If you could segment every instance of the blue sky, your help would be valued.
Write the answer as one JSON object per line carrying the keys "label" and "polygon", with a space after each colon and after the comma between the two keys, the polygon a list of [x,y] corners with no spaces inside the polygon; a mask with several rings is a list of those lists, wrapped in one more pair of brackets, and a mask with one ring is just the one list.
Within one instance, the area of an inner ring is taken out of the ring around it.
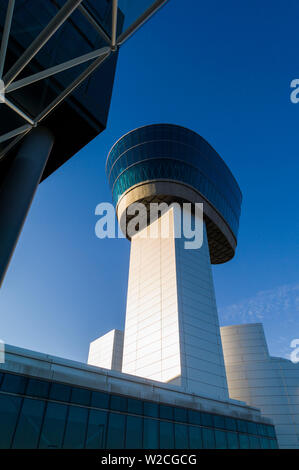
{"label": "blue sky", "polygon": [[158,122],[170,122],[188,127],[199,133],[211,143],[224,159],[236,177],[244,194],[237,253],[231,262],[213,268],[217,300],[221,325],[263,321],[271,353],[285,356],[290,353],[289,342],[299,336],[298,213],[299,106],[290,102],[290,81],[299,77],[298,58],[298,23],[299,5],[297,0],[265,0],[261,1],[217,0],[207,2],[170,0],[168,4],[124,45],[120,54],[107,130],[44,182],[40,185],[0,293],[1,337],[6,343],[86,362],[89,342],[113,328],[123,328],[129,260],[129,242],[125,240],[98,240],[93,229],[98,218],[93,214],[97,203],[112,200],[105,176],[105,160],[110,147],[121,135],[138,126]]}

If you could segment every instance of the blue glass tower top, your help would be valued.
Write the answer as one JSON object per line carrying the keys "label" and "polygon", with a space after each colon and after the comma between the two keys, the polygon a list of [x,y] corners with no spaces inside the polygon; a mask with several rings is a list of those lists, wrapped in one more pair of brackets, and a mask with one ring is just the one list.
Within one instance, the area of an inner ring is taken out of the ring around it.
{"label": "blue glass tower top", "polygon": [[[204,215],[223,233],[224,224],[232,234],[231,244],[236,243],[241,210],[242,196],[239,186],[228,167],[219,155],[206,140],[193,131],[177,125],[167,124],[155,124],[136,129],[128,133],[118,140],[112,148],[107,158],[106,171],[114,203],[117,205],[121,199],[133,189],[147,182],[175,182],[186,188],[186,200],[192,202],[204,202]],[[214,237],[214,243],[218,242],[218,251],[222,242]],[[210,215],[212,211],[219,222]],[[193,190],[191,199],[188,190]]]}

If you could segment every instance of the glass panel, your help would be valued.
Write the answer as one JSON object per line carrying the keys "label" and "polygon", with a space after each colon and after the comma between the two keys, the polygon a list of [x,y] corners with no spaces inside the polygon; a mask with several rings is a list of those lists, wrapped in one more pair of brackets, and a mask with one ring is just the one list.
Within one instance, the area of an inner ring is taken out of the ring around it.
{"label": "glass panel", "polygon": [[275,429],[273,426],[269,426],[267,427],[268,429],[268,436],[271,437],[276,438]]}
{"label": "glass panel", "polygon": [[188,422],[188,414],[186,409],[182,408],[175,408],[174,411],[174,417],[175,421],[186,422]]}
{"label": "glass panel", "polygon": [[216,446],[217,449],[226,449],[227,447],[226,433],[225,431],[215,430],[215,434]]}
{"label": "glass panel", "polygon": [[65,427],[67,410],[67,405],[58,404],[54,403],[48,403],[45,415],[39,446],[39,448],[47,449],[50,448],[62,448],[63,436]]}
{"label": "glass panel", "polygon": [[143,403],[141,400],[137,400],[129,398],[128,399],[128,412],[136,414],[143,414]]}
{"label": "glass panel", "polygon": [[49,398],[55,400],[68,402],[70,399],[71,389],[69,386],[62,384],[56,383],[52,383],[50,391]]}
{"label": "glass panel", "polygon": [[90,402],[91,391],[81,388],[74,388],[72,389],[71,398],[71,402],[74,403],[75,403],[88,406]]}
{"label": "glass panel", "polygon": [[144,402],[144,415],[147,416],[154,417],[158,417],[158,406],[156,403],[148,402]]}
{"label": "glass panel", "polygon": [[92,392],[91,405],[92,406],[100,408],[108,409],[109,405],[109,394],[104,393],[100,392]]}
{"label": "glass panel", "polygon": [[127,411],[127,399],[124,397],[120,396],[116,396],[112,395],[110,399],[110,407],[112,410],[121,411]]}
{"label": "glass panel", "polygon": [[213,426],[213,415],[206,413],[201,413],[201,417],[202,425],[205,426]]}
{"label": "glass panel", "polygon": [[187,426],[183,424],[175,424],[175,448],[178,449],[187,449],[189,448],[188,437],[188,426]]}
{"label": "glass panel", "polygon": [[70,406],[69,411],[64,441],[63,448],[72,449],[80,449],[84,447],[85,435],[87,423],[88,414],[88,410],[80,407]]}
{"label": "glass panel", "polygon": [[9,374],[5,374],[2,385],[1,390],[7,392],[15,393],[24,394],[26,384],[27,380],[25,377],[18,375]]}
{"label": "glass panel", "polygon": [[269,439],[270,447],[272,449],[277,449],[278,447],[277,441],[273,439]]}
{"label": "glass panel", "polygon": [[201,449],[202,447],[202,429],[199,427],[189,426],[189,448],[192,449]]}
{"label": "glass panel", "polygon": [[261,448],[263,449],[267,449],[271,448],[270,441],[269,439],[262,437],[261,439],[260,437],[261,444]]}
{"label": "glass panel", "polygon": [[216,415],[214,415],[214,426],[217,428],[225,429],[225,423],[224,416]]}
{"label": "glass panel", "polygon": [[158,427],[159,421],[148,418],[144,418],[144,425],[143,444],[143,448],[146,449],[158,449],[159,447],[159,443],[158,434],[159,430]]}
{"label": "glass panel", "polygon": [[110,413],[109,416],[108,428],[107,439],[107,449],[120,449],[124,448],[125,421],[125,415],[113,413]]}
{"label": "glass panel", "polygon": [[236,431],[237,429],[236,421],[235,419],[226,417],[225,420],[225,425],[226,429],[233,431]]}
{"label": "glass panel", "polygon": [[6,449],[10,448],[12,438],[15,428],[19,411],[21,404],[22,398],[5,395],[0,394],[0,414],[1,418],[0,423],[0,449]]}
{"label": "glass panel", "polygon": [[255,436],[249,436],[249,444],[251,449],[259,449],[260,447],[260,438],[259,438]]}
{"label": "glass panel", "polygon": [[173,408],[170,406],[164,405],[160,405],[160,411],[159,409],[160,417],[161,418],[166,419],[173,420]]}
{"label": "glass panel", "polygon": [[13,448],[17,448],[24,449],[26,448],[33,449],[37,448],[40,431],[45,404],[43,401],[26,398],[24,399],[22,408],[16,431],[13,442]]}
{"label": "glass panel", "polygon": [[243,420],[237,420],[237,425],[238,431],[243,433],[247,433],[247,422]]}
{"label": "glass panel", "polygon": [[247,422],[248,433],[257,435],[258,433],[257,427],[257,423],[251,422]]}
{"label": "glass panel", "polygon": [[42,381],[34,379],[29,379],[27,388],[26,393],[26,395],[35,396],[46,398],[48,397],[50,383],[45,381]]}
{"label": "glass panel", "polygon": [[238,435],[237,433],[229,432],[227,434],[228,448],[231,449],[237,449],[239,448],[239,444]]}
{"label": "glass panel", "polygon": [[103,411],[94,410],[90,410],[87,434],[86,443],[85,447],[89,449],[104,449],[105,447],[106,434],[107,418],[107,412]]}
{"label": "glass panel", "polygon": [[174,436],[173,423],[164,421],[160,421],[160,449],[173,449],[174,447]]}
{"label": "glass panel", "polygon": [[127,416],[126,433],[126,443],[125,447],[128,449],[137,449],[142,448],[142,440],[143,422],[143,418],[131,416]]}
{"label": "glass panel", "polygon": [[215,448],[215,442],[214,431],[211,429],[206,428],[202,428],[202,434],[203,444],[203,448],[212,449],[210,448]]}
{"label": "glass panel", "polygon": [[200,425],[201,423],[201,413],[197,411],[193,410],[189,410],[188,412],[189,418],[189,423],[194,424]]}
{"label": "glass panel", "polygon": [[239,434],[239,438],[240,446],[241,449],[249,449],[249,440],[247,435],[243,434]]}

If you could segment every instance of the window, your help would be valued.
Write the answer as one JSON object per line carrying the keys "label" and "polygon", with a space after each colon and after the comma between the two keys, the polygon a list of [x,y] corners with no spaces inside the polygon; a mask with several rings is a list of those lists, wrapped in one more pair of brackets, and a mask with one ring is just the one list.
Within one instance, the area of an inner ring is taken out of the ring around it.
{"label": "window", "polygon": [[216,415],[214,415],[214,426],[217,428],[225,429],[225,421],[224,416]]}
{"label": "window", "polygon": [[216,448],[215,447],[215,442],[214,431],[211,429],[206,428],[202,428],[202,434],[203,444],[203,448],[210,449]]}
{"label": "window", "polygon": [[37,380],[35,379],[29,379],[26,392],[27,395],[40,397],[45,398],[49,397],[48,396],[49,390],[49,386],[50,386],[49,382]]}
{"label": "window", "polygon": [[244,434],[240,434],[239,436],[240,448],[243,449],[249,449],[249,440],[248,436]]}
{"label": "window", "polygon": [[173,423],[164,421],[160,421],[160,449],[173,449],[174,447],[174,436]]}
{"label": "window", "polygon": [[72,388],[71,397],[71,402],[74,403],[75,403],[88,406],[90,402],[90,398],[91,392],[88,390],[81,388]]}
{"label": "window", "polygon": [[238,431],[243,433],[247,433],[247,422],[243,420],[237,420],[237,425]]}
{"label": "window", "polygon": [[9,374],[5,374],[4,376],[2,385],[1,390],[7,392],[15,393],[24,394],[26,383],[27,381],[25,377],[17,375]]}
{"label": "window", "polygon": [[125,416],[121,414],[114,413],[110,413],[108,422],[107,445],[107,449],[120,449],[124,448],[125,421]]}
{"label": "window", "polygon": [[137,449],[142,448],[142,439],[143,423],[143,419],[139,417],[131,416],[127,416],[126,431],[126,443],[125,447],[128,449]]}
{"label": "window", "polygon": [[1,418],[0,423],[0,449],[6,449],[10,448],[11,442],[15,428],[22,399],[23,398],[4,395],[0,394],[0,414]]}
{"label": "window", "polygon": [[65,427],[67,410],[67,405],[58,404],[54,403],[48,403],[46,411],[43,425],[40,439],[39,448],[48,449],[54,448],[53,449],[62,447],[63,437]]}
{"label": "window", "polygon": [[247,422],[248,433],[253,434],[258,434],[257,425],[256,423],[252,422]]}
{"label": "window", "polygon": [[216,448],[219,449],[226,449],[227,447],[226,433],[225,431],[215,430],[215,436]]}
{"label": "window", "polygon": [[89,417],[88,427],[85,447],[89,449],[104,449],[105,447],[106,434],[107,418],[107,412],[103,411],[95,410],[90,410]]}
{"label": "window", "polygon": [[184,422],[188,422],[187,410],[183,408],[175,408],[174,411],[174,417],[175,421]]}
{"label": "window", "polygon": [[143,415],[143,403],[141,400],[137,400],[129,398],[128,399],[128,412],[130,413]]}
{"label": "window", "polygon": [[173,408],[170,406],[164,405],[160,405],[160,418],[165,419],[173,420]]}
{"label": "window", "polygon": [[200,427],[190,426],[189,427],[189,448],[192,449],[201,449],[202,447],[202,431]]}
{"label": "window", "polygon": [[156,403],[148,402],[144,402],[144,414],[145,416],[154,417],[158,417],[158,406]]}
{"label": "window", "polygon": [[202,413],[201,416],[202,425],[205,426],[213,426],[213,415],[206,413]]}
{"label": "window", "polygon": [[254,436],[248,436],[249,438],[249,444],[251,449],[259,449],[260,447],[260,439],[258,437]]}
{"label": "window", "polygon": [[54,400],[68,402],[70,399],[71,388],[68,386],[63,384],[57,383],[52,383],[49,395],[49,398]]}
{"label": "window", "polygon": [[263,449],[267,449],[271,448],[271,444],[269,439],[262,437],[261,439],[260,437],[261,443],[261,448]]}
{"label": "window", "polygon": [[236,425],[236,421],[233,418],[225,417],[225,427],[227,430],[236,431],[237,427]]}
{"label": "window", "polygon": [[189,448],[188,437],[188,426],[187,426],[183,424],[177,424],[177,423],[173,426],[175,426],[175,448],[178,449],[187,449]]}
{"label": "window", "polygon": [[112,395],[110,399],[110,407],[112,410],[119,411],[127,411],[127,398],[120,396],[116,396]]}
{"label": "window", "polygon": [[13,448],[18,448],[23,449],[27,448],[32,449],[36,449],[38,445],[38,442],[40,431],[45,404],[44,401],[25,398],[23,404],[16,431],[13,442]]}
{"label": "window", "polygon": [[68,415],[63,448],[70,449],[80,449],[84,447],[85,434],[86,430],[87,420],[88,414],[88,410],[84,408],[73,406],[69,406],[69,413]]}
{"label": "window", "polygon": [[99,392],[92,392],[91,405],[91,406],[101,408],[108,409],[109,405],[109,395],[105,393]]}
{"label": "window", "polygon": [[193,410],[189,410],[188,412],[189,416],[189,423],[194,424],[200,425],[201,423],[201,413],[197,411]]}
{"label": "window", "polygon": [[158,421],[150,418],[144,418],[144,423],[143,444],[143,448],[146,449],[158,449],[159,447],[159,431],[158,427],[159,423]]}
{"label": "window", "polygon": [[239,447],[239,445],[238,434],[233,432],[228,432],[226,436],[227,437],[228,447],[230,449],[238,449]]}

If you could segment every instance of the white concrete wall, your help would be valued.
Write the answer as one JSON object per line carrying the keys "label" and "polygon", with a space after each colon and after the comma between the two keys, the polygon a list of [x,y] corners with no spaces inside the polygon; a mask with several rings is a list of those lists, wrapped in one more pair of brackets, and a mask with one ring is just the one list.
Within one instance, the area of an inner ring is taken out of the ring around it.
{"label": "white concrete wall", "polygon": [[[144,238],[145,229],[133,237],[131,243],[130,268],[129,273],[123,359],[123,372],[159,381],[166,382],[181,375],[180,353],[178,319],[177,292],[176,265],[174,231],[173,217],[170,217],[170,237],[163,239],[160,235],[156,238]],[[167,214],[151,224],[153,229],[157,229],[161,234],[161,221],[167,219]]]}
{"label": "white concrete wall", "polygon": [[[203,245],[200,249],[185,250],[184,245],[185,239],[174,238],[177,213],[171,210],[159,219],[151,224],[151,228],[157,228],[159,234],[158,238],[144,238],[144,230],[132,237],[124,343],[123,372],[163,382],[171,382],[195,393],[220,399],[228,399],[228,394],[213,283],[207,238],[205,228]],[[170,233],[168,238],[162,237],[161,232],[165,219],[169,217]]]}
{"label": "white concrete wall", "polygon": [[244,401],[250,405],[260,408],[263,414],[273,420],[276,430],[279,448],[299,448],[299,364],[295,364],[286,359],[270,356],[268,350],[262,324],[247,324],[234,326],[222,327],[221,332],[229,390],[230,398]]}
{"label": "white concrete wall", "polygon": [[228,389],[220,333],[219,323],[209,251],[205,225],[204,227],[203,244],[200,249],[188,250],[184,248],[184,238],[175,239],[176,249],[176,264],[180,343],[180,348],[182,369],[182,384],[189,389],[211,396],[223,399],[228,397]]}
{"label": "white concrete wall", "polygon": [[106,334],[90,343],[88,359],[88,364],[96,366],[114,370],[121,371],[122,367],[123,341],[123,332],[115,329],[110,331]]}

